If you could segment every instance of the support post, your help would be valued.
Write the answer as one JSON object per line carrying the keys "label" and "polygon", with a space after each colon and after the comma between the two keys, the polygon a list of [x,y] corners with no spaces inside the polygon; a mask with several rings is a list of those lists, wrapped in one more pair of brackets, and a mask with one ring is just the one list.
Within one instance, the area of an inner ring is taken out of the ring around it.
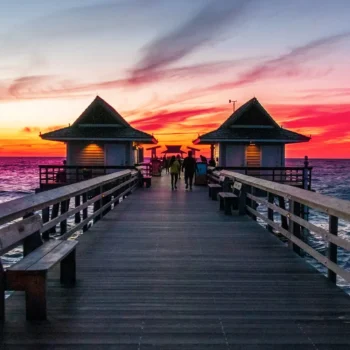
{"label": "support post", "polygon": [[[334,216],[329,216],[329,230],[330,234],[337,236],[338,234],[338,218]],[[337,246],[333,243],[329,243],[328,250],[328,258],[337,265]],[[335,273],[329,269],[328,270],[328,279],[332,282],[336,284],[337,277],[336,273]]]}

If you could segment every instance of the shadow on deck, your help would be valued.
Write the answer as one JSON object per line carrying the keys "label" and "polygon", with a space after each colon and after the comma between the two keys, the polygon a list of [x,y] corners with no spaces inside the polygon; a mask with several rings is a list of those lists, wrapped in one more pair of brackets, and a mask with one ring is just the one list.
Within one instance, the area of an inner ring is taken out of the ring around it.
{"label": "shadow on deck", "polygon": [[25,322],[24,299],[20,294],[12,296],[7,304],[7,320],[2,331],[4,349],[236,349],[350,349],[350,299],[345,293],[332,284],[265,230],[247,217],[225,216],[218,209],[218,203],[208,199],[207,187],[194,187],[194,192],[185,192],[182,178],[176,192],[171,192],[169,175],[152,180],[152,188],[138,190],[81,237],[77,253],[77,287],[72,289],[61,288],[56,270],[49,279],[48,300],[48,322]]}

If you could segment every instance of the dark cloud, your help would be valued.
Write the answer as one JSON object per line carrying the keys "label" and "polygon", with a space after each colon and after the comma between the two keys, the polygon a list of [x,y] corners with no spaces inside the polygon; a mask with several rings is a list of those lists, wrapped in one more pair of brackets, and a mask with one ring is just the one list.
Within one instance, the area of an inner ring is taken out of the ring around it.
{"label": "dark cloud", "polygon": [[236,24],[241,19],[247,4],[250,1],[244,0],[227,0],[223,1],[209,0],[206,4],[197,14],[179,28],[168,34],[161,36],[147,46],[144,56],[132,71],[130,81],[138,83],[141,80],[147,81],[157,74],[158,71],[163,69],[185,57],[203,45],[217,38],[218,34],[229,26]]}

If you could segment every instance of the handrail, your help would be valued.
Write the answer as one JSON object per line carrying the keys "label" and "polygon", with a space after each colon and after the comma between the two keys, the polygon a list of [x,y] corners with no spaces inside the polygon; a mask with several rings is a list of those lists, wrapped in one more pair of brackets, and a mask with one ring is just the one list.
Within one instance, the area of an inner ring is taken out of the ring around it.
{"label": "handrail", "polygon": [[65,200],[72,197],[94,189],[97,187],[105,185],[118,179],[132,174],[133,173],[129,170],[119,172],[105,175],[88,180],[61,187],[36,194],[29,195],[21,198],[6,202],[0,204],[0,225],[31,213],[38,210],[43,209],[51,205]]}
{"label": "handrail", "polygon": [[294,187],[254,177],[228,171],[222,171],[221,174],[230,178],[236,179],[244,184],[253,186],[260,189],[276,195],[285,197],[285,198],[294,200],[309,207],[319,210],[327,214],[339,217],[345,220],[350,220],[350,201],[348,201],[336,198]]}
{"label": "handrail", "polygon": [[[240,207],[245,209],[246,213],[254,219],[259,218],[265,222],[269,231],[275,230],[288,239],[295,252],[300,254],[300,250],[303,250],[329,269],[328,270],[328,278],[335,283],[337,274],[350,283],[350,271],[341,268],[337,263],[337,248],[339,247],[349,252],[350,250],[350,240],[342,237],[338,237],[338,220],[342,219],[350,222],[350,201],[335,198],[294,187],[225,170],[220,172],[220,175],[233,181],[237,181],[243,184]],[[302,232],[312,231],[329,243],[328,248],[327,257],[321,254],[304,241]],[[308,221],[308,212],[309,208],[323,212],[329,216],[329,231],[313,224]],[[267,217],[257,210],[257,204],[263,204],[267,209]],[[276,213],[282,218],[280,223],[274,221],[274,215]],[[287,206],[285,200],[289,201]]]}
{"label": "handrail", "polygon": [[[50,233],[55,233],[57,225],[59,224],[59,239],[66,239],[79,230],[87,231],[89,222],[96,222],[119,203],[119,199],[131,193],[139,185],[139,172],[135,170],[125,170],[119,172],[94,178],[92,179],[35,194],[0,204],[0,225],[7,224],[14,220],[23,219],[34,214],[41,210],[43,225],[40,231],[30,237],[33,241],[50,238]],[[68,228],[67,221],[72,216],[71,223],[76,223]],[[74,197],[75,201],[70,207],[70,200]],[[31,245],[27,238],[25,245]],[[92,205],[92,213],[88,207]]]}

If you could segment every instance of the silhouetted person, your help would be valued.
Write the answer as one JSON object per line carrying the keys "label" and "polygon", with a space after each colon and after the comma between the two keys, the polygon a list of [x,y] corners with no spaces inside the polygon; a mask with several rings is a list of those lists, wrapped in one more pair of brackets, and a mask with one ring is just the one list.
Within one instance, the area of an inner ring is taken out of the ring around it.
{"label": "silhouetted person", "polygon": [[170,158],[168,157],[166,157],[165,164],[166,174],[170,173],[169,172],[170,162]]}
{"label": "silhouetted person", "polygon": [[209,162],[209,166],[216,167],[216,163],[214,159],[212,157]]}
{"label": "silhouetted person", "polygon": [[171,182],[172,190],[177,189],[177,184],[178,176],[180,172],[181,167],[179,162],[174,155],[171,159],[170,162],[170,166]]}
{"label": "silhouetted person", "polygon": [[[182,165],[182,163],[181,158],[179,154],[178,153],[177,158],[176,156],[178,163],[179,161],[180,167],[180,170]],[[181,179],[181,169],[180,171],[179,174],[179,179]]]}
{"label": "silhouetted person", "polygon": [[192,190],[192,188],[193,178],[196,170],[198,170],[197,164],[195,159],[192,156],[192,151],[189,151],[188,153],[188,157],[185,158],[183,162],[182,169],[185,173],[185,177],[186,189],[187,190],[189,186],[190,190],[191,192]]}

